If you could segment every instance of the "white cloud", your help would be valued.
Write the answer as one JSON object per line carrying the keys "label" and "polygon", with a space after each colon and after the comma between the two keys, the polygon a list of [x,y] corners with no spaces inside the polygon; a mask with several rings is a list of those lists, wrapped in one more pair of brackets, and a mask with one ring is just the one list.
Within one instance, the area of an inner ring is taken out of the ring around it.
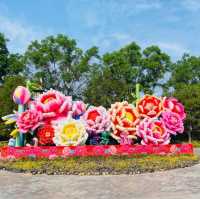
{"label": "white cloud", "polygon": [[16,20],[8,18],[8,17],[0,15],[0,32],[4,33],[7,39],[8,38],[9,39],[8,46],[9,50],[13,52],[18,52],[20,53],[25,51],[28,45],[32,40],[39,39],[46,35],[46,34],[34,27],[32,27]]}
{"label": "white cloud", "polygon": [[178,57],[182,56],[185,53],[189,53],[189,50],[184,46],[180,44],[176,43],[159,42],[158,42],[156,42],[156,46],[157,44],[161,49],[165,51],[171,55],[172,55],[177,58]]}
{"label": "white cloud", "polygon": [[108,35],[102,34],[98,34],[96,35],[91,39],[92,45],[95,45],[100,47],[100,51],[103,52],[109,51],[112,50],[116,50],[116,49],[121,47],[135,40],[134,39],[130,34],[128,34],[120,32],[113,32],[115,33],[107,34]]}
{"label": "white cloud", "polygon": [[160,9],[162,6],[161,1],[157,0],[156,2],[156,0],[152,1],[146,0],[139,0],[135,2],[135,9],[137,9],[139,11],[143,11],[153,9]]}
{"label": "white cloud", "polygon": [[193,11],[199,11],[200,9],[200,0],[183,0],[182,3],[183,7],[188,10]]}

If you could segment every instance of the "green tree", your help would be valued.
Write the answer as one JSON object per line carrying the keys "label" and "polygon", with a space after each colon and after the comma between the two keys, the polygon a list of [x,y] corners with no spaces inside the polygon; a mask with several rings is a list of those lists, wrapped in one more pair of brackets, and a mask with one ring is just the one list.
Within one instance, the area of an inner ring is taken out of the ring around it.
{"label": "green tree", "polygon": [[136,83],[138,83],[141,85],[142,91],[151,93],[156,86],[161,86],[160,79],[162,79],[165,73],[169,70],[170,66],[170,59],[168,55],[164,53],[156,46],[151,46],[146,48],[142,51],[140,47],[134,42],[117,51],[103,55],[101,62],[101,66],[98,70],[93,73],[92,78],[84,94],[85,100],[93,104],[98,105],[110,106],[110,104],[116,101],[124,100],[132,100],[132,93],[134,92]]}
{"label": "green tree", "polygon": [[189,133],[189,137],[190,139],[192,133],[192,138],[196,139],[198,138],[199,140],[200,136],[200,83],[196,84],[187,84],[183,85],[177,89],[173,92],[173,96],[179,99],[184,105],[187,115],[185,123],[185,132]]}
{"label": "green tree", "polygon": [[17,108],[12,99],[12,94],[17,85],[25,85],[25,82],[24,77],[20,76],[9,76],[5,78],[4,83],[4,84],[0,86],[0,123],[0,139],[5,139],[9,137],[9,134],[12,128],[12,125],[6,126],[1,119],[1,117],[2,117],[8,114],[12,114],[13,112],[13,110],[17,110]]}
{"label": "green tree", "polygon": [[187,117],[185,122],[186,132],[189,133],[189,137],[191,140],[191,133],[193,138],[197,138],[200,131],[200,57],[192,56],[185,54],[182,58],[175,63],[171,69],[171,77],[166,86],[168,94],[177,97],[184,105],[187,113]]}
{"label": "green tree", "polygon": [[191,56],[187,54],[185,54],[182,58],[182,59],[178,61],[173,65],[171,73],[171,77],[168,83],[168,88],[172,87],[175,89],[177,89],[183,85],[189,84],[193,84],[200,83],[200,57]]}
{"label": "green tree", "polygon": [[3,78],[6,74],[7,68],[8,67],[7,60],[9,54],[6,44],[7,40],[6,39],[2,33],[0,33],[0,83],[2,83],[3,79]]}
{"label": "green tree", "polygon": [[31,70],[29,70],[29,74],[35,79],[42,79],[43,87],[47,89],[53,88],[61,91],[68,95],[72,95],[74,97],[81,97],[82,91],[86,85],[88,80],[88,74],[95,64],[94,62],[95,58],[98,58],[98,49],[95,47],[90,48],[85,52],[81,49],[77,47],[75,40],[71,39],[64,35],[60,34],[56,36],[50,36],[40,41],[34,41],[29,45],[25,55],[26,64],[28,65]]}
{"label": "green tree", "polygon": [[18,75],[24,71],[25,67],[23,60],[23,56],[18,54],[14,54],[9,52],[7,47],[7,43],[8,41],[2,33],[0,33],[0,83],[3,83],[6,76],[13,75]]}

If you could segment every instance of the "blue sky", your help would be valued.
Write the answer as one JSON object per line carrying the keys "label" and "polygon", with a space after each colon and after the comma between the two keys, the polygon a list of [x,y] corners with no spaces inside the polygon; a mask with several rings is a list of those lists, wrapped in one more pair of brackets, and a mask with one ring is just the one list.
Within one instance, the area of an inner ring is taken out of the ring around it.
{"label": "blue sky", "polygon": [[0,32],[3,32],[10,39],[9,46],[10,51],[15,52],[23,52],[31,40],[37,39],[41,39],[48,35],[60,33],[66,34],[77,40],[78,46],[86,49],[94,45],[99,47],[101,53],[118,49],[124,45],[134,41],[143,47],[154,44],[159,45],[162,50],[170,54],[173,59],[179,59],[184,52],[196,55],[200,55],[200,0],[0,0]]}

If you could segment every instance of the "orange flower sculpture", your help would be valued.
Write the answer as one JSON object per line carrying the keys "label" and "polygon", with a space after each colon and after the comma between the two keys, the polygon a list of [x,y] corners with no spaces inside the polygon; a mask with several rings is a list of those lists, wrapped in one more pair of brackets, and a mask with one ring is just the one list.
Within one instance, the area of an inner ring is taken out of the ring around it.
{"label": "orange flower sculpture", "polygon": [[[126,101],[122,102],[116,102],[116,103],[111,105],[111,107],[109,111],[109,113],[111,117],[111,125],[113,130],[112,137],[122,144],[128,144],[126,143],[121,143],[124,141],[122,140],[127,140],[128,143],[129,138],[130,139],[135,139],[136,137],[136,126],[139,122],[139,115],[137,111],[134,106],[130,104]],[[125,135],[127,139],[124,139],[124,137]]]}
{"label": "orange flower sculpture", "polygon": [[137,103],[137,111],[139,112],[140,116],[144,117],[145,118],[152,118],[157,117],[161,114],[162,110],[162,106],[161,99],[159,99],[159,98],[152,95],[145,95],[144,97],[140,99]]}

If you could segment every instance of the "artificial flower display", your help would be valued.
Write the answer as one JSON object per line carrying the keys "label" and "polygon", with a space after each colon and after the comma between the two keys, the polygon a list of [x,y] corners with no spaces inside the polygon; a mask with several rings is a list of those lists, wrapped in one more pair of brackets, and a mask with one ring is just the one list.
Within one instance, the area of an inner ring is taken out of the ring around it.
{"label": "artificial flower display", "polygon": [[86,144],[85,143],[88,137],[84,123],[82,120],[77,120],[70,118],[62,118],[55,121],[52,121],[52,124],[55,131],[55,135],[53,139],[54,142],[56,146],[74,146]]}
{"label": "artificial flower display", "polygon": [[[13,99],[16,104],[18,104],[18,111],[13,111],[15,112],[2,118],[5,122],[5,124],[15,124],[16,129],[12,131],[9,143],[10,146],[34,146],[38,145],[43,146],[50,146],[54,145],[59,146],[76,146],[85,144],[90,145],[111,145],[115,144],[126,145],[130,145],[135,143],[145,145],[162,145],[170,143],[170,137],[184,132],[184,120],[186,117],[184,107],[177,99],[170,97],[157,97],[153,95],[145,95],[136,101],[136,107],[132,104],[126,101],[113,103],[108,111],[102,106],[95,107],[91,105],[87,105],[82,101],[73,101],[71,96],[66,96],[60,92],[52,89],[36,96],[30,101],[31,94],[27,88],[19,86],[15,90],[13,94]],[[28,135],[25,140],[25,134],[31,133],[30,137],[34,138],[35,140],[34,144],[24,143],[26,142]]]}
{"label": "artificial flower display", "polygon": [[137,135],[141,138],[142,138],[141,144],[144,145],[152,144],[154,145],[163,144],[161,145],[168,144],[169,144],[170,140],[170,135],[163,121],[159,120],[156,118],[145,118],[137,127]]}
{"label": "artificial flower display", "polygon": [[157,117],[161,114],[162,110],[162,106],[161,99],[159,99],[159,98],[152,95],[145,95],[144,97],[140,99],[137,103],[137,111],[139,112],[140,116],[144,117],[151,118]]}
{"label": "artificial flower display", "polygon": [[171,98],[164,97],[163,100],[163,107],[165,110],[169,110],[170,111],[178,114],[182,120],[184,120],[186,116],[185,109],[184,111],[184,107],[177,99],[170,97]]}
{"label": "artificial flower display", "polygon": [[26,110],[26,111],[20,114],[17,119],[16,123],[20,132],[23,133],[28,133],[28,132],[36,130],[36,128],[37,128],[42,124],[42,120],[43,118],[42,113],[36,110]]}
{"label": "artificial flower display", "polygon": [[75,101],[72,106],[72,113],[73,117],[78,119],[79,117],[85,113],[86,109],[86,104],[82,101]]}
{"label": "artificial flower display", "polygon": [[86,124],[86,128],[87,132],[91,134],[92,133],[97,134],[105,131],[109,131],[110,129],[111,124],[110,121],[110,117],[108,113],[104,107],[100,106],[98,107],[89,107],[89,108],[85,113],[82,118],[85,122]]}
{"label": "artificial flower display", "polygon": [[183,133],[184,129],[183,121],[182,121],[181,117],[177,113],[169,111],[165,112],[163,112],[162,115],[162,120],[164,123],[169,132],[170,133],[174,135],[176,135],[178,133]]}
{"label": "artificial flower display", "polygon": [[54,132],[54,128],[50,125],[46,124],[44,125],[40,128],[38,129],[37,133],[38,141],[39,145],[52,145],[53,143]]}
{"label": "artificial flower display", "polygon": [[26,87],[20,86],[18,86],[14,91],[13,96],[13,100],[16,104],[21,105],[25,105],[30,99],[31,95],[29,91]]}
{"label": "artificial flower display", "polygon": [[72,104],[72,100],[71,96],[66,96],[59,92],[55,90],[52,89],[38,96],[35,101],[35,106],[37,110],[42,112],[45,119],[46,118],[57,117],[60,115],[67,115],[70,110],[71,112]]}
{"label": "artificial flower display", "polygon": [[117,140],[121,143],[123,143],[124,137],[125,136],[126,136],[128,140],[125,140],[129,142],[130,142],[129,138],[130,139],[136,138],[136,125],[138,125],[140,120],[139,115],[135,107],[132,105],[125,101],[123,102],[116,102],[116,103],[111,105],[111,107],[109,111],[111,119],[111,123],[112,129],[113,131],[111,135]]}

